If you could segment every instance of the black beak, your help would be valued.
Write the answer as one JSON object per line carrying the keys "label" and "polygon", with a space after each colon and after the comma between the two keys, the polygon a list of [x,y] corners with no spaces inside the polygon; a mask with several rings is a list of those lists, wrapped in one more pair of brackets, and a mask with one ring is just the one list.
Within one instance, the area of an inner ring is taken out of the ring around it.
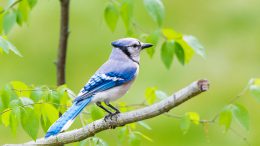
{"label": "black beak", "polygon": [[142,50],[146,48],[152,47],[154,45],[147,43],[142,43],[142,47],[141,45]]}

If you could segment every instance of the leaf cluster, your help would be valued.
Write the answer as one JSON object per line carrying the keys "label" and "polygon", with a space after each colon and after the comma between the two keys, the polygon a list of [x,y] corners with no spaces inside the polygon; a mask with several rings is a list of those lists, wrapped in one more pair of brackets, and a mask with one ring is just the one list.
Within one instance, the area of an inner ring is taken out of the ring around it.
{"label": "leaf cluster", "polygon": [[55,122],[58,119],[59,113],[63,113],[71,103],[71,99],[68,91],[70,90],[65,85],[57,87],[56,89],[51,89],[46,86],[29,86],[23,82],[17,81],[13,81],[3,87],[0,91],[0,123],[6,127],[10,127],[13,133],[16,134],[17,128],[20,124],[24,130],[29,136],[35,140],[39,131],[40,127],[46,132],[51,124]]}
{"label": "leaf cluster", "polygon": [[21,54],[11,42],[9,41],[7,36],[8,34],[15,25],[17,24],[20,26],[21,26],[28,21],[30,12],[37,2],[37,0],[8,0],[7,3],[8,4],[4,7],[0,6],[0,54],[4,53],[9,54],[10,51],[14,52],[16,55],[21,56],[23,56]]}
{"label": "leaf cluster", "polygon": [[133,29],[139,26],[134,19],[134,0],[113,0],[108,3],[104,11],[104,15],[105,21],[110,30],[114,32],[116,28],[119,18],[121,18],[125,26],[128,35],[136,37],[137,35],[141,39],[147,42],[154,44],[154,47],[148,48],[147,52],[151,58],[155,52],[155,48],[160,48],[161,52],[161,59],[164,64],[166,68],[170,68],[175,56],[176,56],[179,62],[183,65],[189,63],[194,54],[194,52],[201,56],[205,58],[206,56],[205,49],[194,36],[188,35],[184,35],[178,32],[171,28],[163,28],[163,24],[165,16],[165,9],[162,0],[143,0],[144,6],[146,11],[153,21],[157,24],[153,31],[149,33],[143,32],[139,34]]}

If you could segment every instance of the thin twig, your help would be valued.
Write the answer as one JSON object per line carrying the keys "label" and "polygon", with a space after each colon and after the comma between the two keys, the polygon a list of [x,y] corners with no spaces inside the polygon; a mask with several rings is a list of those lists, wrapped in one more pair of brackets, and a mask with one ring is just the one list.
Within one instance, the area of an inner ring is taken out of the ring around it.
{"label": "thin twig", "polygon": [[8,7],[5,9],[1,11],[0,10],[0,14],[1,14],[8,10],[12,8],[22,1],[23,0],[18,0],[16,1]]}
{"label": "thin twig", "polygon": [[12,88],[12,90],[19,92],[25,92],[38,91],[47,91],[51,92],[55,91],[55,92],[58,90],[50,89],[18,89]]}
{"label": "thin twig", "polygon": [[[12,90],[22,93],[23,92],[39,91],[49,91],[50,93],[55,92],[59,92],[55,89],[18,89],[12,88]],[[69,94],[71,99],[74,99],[76,96],[71,90],[67,88],[66,90],[65,88],[65,92]]]}
{"label": "thin twig", "polygon": [[[60,106],[68,108],[70,106],[55,103],[47,102],[38,102],[36,103],[28,104],[20,106],[18,106],[22,108],[25,107],[32,106],[38,104],[49,104],[53,105]],[[9,111],[10,111],[14,110],[11,108],[9,108],[5,110],[1,112],[0,111],[0,115],[1,115]]]}
{"label": "thin twig", "polygon": [[231,126],[230,130],[237,136],[241,137],[244,142],[249,146],[251,146],[250,141],[249,143],[248,139],[238,132],[233,128]]}
{"label": "thin twig", "polygon": [[[165,113],[164,115],[168,117],[174,118],[177,119],[182,119],[183,117],[184,116],[173,114]],[[204,119],[197,121],[201,124],[209,123],[213,123],[216,122],[212,119],[208,120]]]}
{"label": "thin twig", "polygon": [[247,92],[249,88],[249,84],[247,84],[247,86],[243,88],[243,89],[236,97],[232,98],[230,102],[229,103],[231,104],[235,102],[239,99]]}

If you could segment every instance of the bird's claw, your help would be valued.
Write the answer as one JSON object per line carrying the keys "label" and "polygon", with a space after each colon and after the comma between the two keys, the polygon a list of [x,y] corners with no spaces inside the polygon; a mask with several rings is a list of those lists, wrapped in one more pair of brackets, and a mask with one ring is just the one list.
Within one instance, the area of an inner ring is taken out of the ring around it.
{"label": "bird's claw", "polygon": [[106,122],[109,117],[111,120],[112,114],[109,114],[104,117],[104,121]]}
{"label": "bird's claw", "polygon": [[105,123],[110,117],[110,120],[112,120],[112,118],[120,113],[121,112],[114,112],[116,113],[112,113],[105,116],[104,119]]}

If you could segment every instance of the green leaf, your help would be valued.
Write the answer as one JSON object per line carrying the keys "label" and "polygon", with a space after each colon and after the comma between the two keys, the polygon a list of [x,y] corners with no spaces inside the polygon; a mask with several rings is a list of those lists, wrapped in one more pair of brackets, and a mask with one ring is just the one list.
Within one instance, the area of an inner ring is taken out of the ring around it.
{"label": "green leaf", "polygon": [[59,117],[59,113],[58,111],[53,105],[49,104],[43,104],[43,108],[42,111],[43,117],[44,115],[46,119],[47,117],[51,123],[54,123]]}
{"label": "green leaf", "polygon": [[34,101],[29,98],[24,97],[20,97],[20,98],[22,105],[26,106],[27,107],[33,108]]}
{"label": "green leaf", "polygon": [[151,34],[146,37],[146,42],[149,43],[153,44],[155,46],[145,49],[149,56],[152,58],[155,52],[155,47],[159,40],[160,36],[160,31],[159,30],[155,30],[155,31],[151,33]]}
{"label": "green leaf", "polygon": [[144,4],[146,9],[148,13],[152,18],[159,26],[162,26],[164,17],[165,13],[164,15],[164,6],[162,2],[160,1],[162,0],[144,0]]}
{"label": "green leaf", "polygon": [[138,121],[137,123],[141,126],[149,130],[153,130],[152,129],[148,124],[143,121]]}
{"label": "green leaf", "polygon": [[162,32],[165,37],[169,40],[175,40],[177,44],[175,44],[174,48],[178,48],[178,50],[176,50],[176,53],[178,52],[178,54],[176,54],[180,62],[180,63],[184,64],[189,62],[194,54],[194,50],[201,55],[203,54],[203,50],[205,49],[200,47],[198,41],[194,40],[194,37],[187,36],[183,36],[183,35],[177,32],[172,29],[162,29]]}
{"label": "green leaf", "polygon": [[17,95],[17,96],[22,97],[30,97],[30,88],[24,83],[20,81],[13,81],[9,84],[11,84]]}
{"label": "green leaf", "polygon": [[15,95],[17,94],[13,91],[11,86],[9,85],[5,85],[2,91],[2,95],[1,93],[2,99],[1,97],[2,101],[4,108],[10,107],[9,106],[9,104],[11,100],[19,98]]}
{"label": "green leaf", "polygon": [[22,104],[20,99],[15,99],[10,102],[9,106],[12,110],[12,114],[14,114],[18,116],[19,118],[20,114],[20,107]]}
{"label": "green leaf", "polygon": [[14,25],[16,22],[16,13],[13,11],[11,11],[9,12],[4,15],[3,22],[4,31],[7,35],[9,33],[11,29]]}
{"label": "green leaf", "polygon": [[27,0],[29,5],[31,9],[36,5],[37,1],[38,0]]}
{"label": "green leaf", "polygon": [[129,31],[130,30],[130,26],[132,22],[133,14],[133,0],[122,0],[121,11],[121,17],[127,30]]}
{"label": "green leaf", "polygon": [[153,140],[149,137],[142,133],[138,131],[134,131],[133,133],[134,133],[141,136],[142,137],[147,140],[151,142],[153,142]]}
{"label": "green leaf", "polygon": [[[4,15],[0,14],[0,34],[2,34],[3,28],[3,16]],[[0,11],[3,11],[4,10],[0,5]],[[2,52],[1,53],[2,49],[0,48],[0,55]]]}
{"label": "green leaf", "polygon": [[8,0],[6,8],[7,6],[7,8],[10,7],[16,3],[16,0]]}
{"label": "green leaf", "polygon": [[21,25],[28,20],[29,10],[30,12],[30,6],[27,0],[23,0],[19,3],[17,11],[17,15],[18,17],[16,18],[20,19],[16,22],[20,25]]}
{"label": "green leaf", "polygon": [[188,42],[187,43],[196,53],[204,58],[206,58],[206,54],[205,49],[200,43],[194,36],[188,35],[190,36],[185,36],[183,37],[184,41]]}
{"label": "green leaf", "polygon": [[102,111],[101,110],[101,109],[96,106],[92,106],[90,109],[91,117],[93,121],[96,120],[97,120],[103,117],[104,116]]}
{"label": "green leaf", "polygon": [[131,132],[129,135],[129,144],[132,146],[139,146],[141,142],[140,136],[135,134],[136,133]]}
{"label": "green leaf", "polygon": [[132,130],[136,129],[136,123],[131,123],[127,125],[127,126]]}
{"label": "green leaf", "polygon": [[60,99],[59,103],[64,106],[60,106],[58,107],[60,112],[63,113],[67,110],[67,107],[65,106],[70,106],[71,104],[71,100],[69,96],[67,91],[69,90],[66,85],[61,85],[63,86],[59,86],[57,89],[57,91],[59,95],[59,101]]}
{"label": "green leaf", "polygon": [[250,85],[249,90],[250,90],[250,94],[260,102],[260,86],[253,84],[254,85]]}
{"label": "green leaf", "polygon": [[22,57],[21,53],[19,52],[15,46],[8,41],[7,42],[8,46],[10,50],[20,57]]}
{"label": "green leaf", "polygon": [[8,111],[4,113],[2,115],[1,113],[2,122],[4,125],[4,126],[8,127],[10,123],[10,116],[11,112],[6,110],[11,110],[9,108],[4,110]]}
{"label": "green leaf", "polygon": [[47,100],[46,98],[47,102],[55,103],[52,105],[56,108],[59,108],[58,104],[59,105],[60,104],[61,96],[62,96],[58,91],[54,91],[53,90],[49,91],[49,92]]}
{"label": "green leaf", "polygon": [[162,32],[165,37],[169,40],[173,40],[182,39],[182,34],[177,32],[174,30],[170,28],[165,28],[167,29],[162,29]]}
{"label": "green leaf", "polygon": [[6,36],[0,36],[0,48],[4,50],[3,51],[7,54],[9,53],[9,50],[13,51],[15,54],[21,57],[22,57],[22,56],[18,50],[17,50],[15,46],[10,43],[7,39]]}
{"label": "green leaf", "polygon": [[17,10],[15,10],[16,14],[16,21],[19,26],[22,26],[23,22],[22,14],[21,11]]}
{"label": "green leaf", "polygon": [[18,123],[20,116],[15,113],[11,112],[10,119],[10,127],[12,131],[13,134],[16,135],[17,127],[18,127]]}
{"label": "green leaf", "polygon": [[90,138],[83,140],[78,143],[78,146],[87,146],[88,143],[89,145],[89,142],[88,142]]}
{"label": "green leaf", "polygon": [[200,121],[200,117],[198,113],[194,112],[189,112],[185,114],[189,117],[190,121],[194,122],[193,123],[198,125]]}
{"label": "green leaf", "polygon": [[3,50],[0,46],[0,54],[3,54]]}
{"label": "green leaf", "polygon": [[117,24],[118,19],[120,14],[118,6],[114,3],[109,3],[105,9],[104,14],[105,20],[107,25],[111,30],[112,31],[114,32],[115,29]]}
{"label": "green leaf", "polygon": [[96,137],[92,137],[91,140],[93,141],[93,145],[96,146],[108,146],[108,145],[103,139]]}
{"label": "green leaf", "polygon": [[0,47],[7,55],[9,52],[9,47],[7,42],[1,35],[0,38]]}
{"label": "green leaf", "polygon": [[155,102],[156,96],[155,91],[156,93],[157,88],[155,87],[150,87],[146,88],[145,94],[145,98],[148,104],[153,104]]}
{"label": "green leaf", "polygon": [[0,94],[1,99],[0,97],[0,103],[2,107],[2,109],[4,109],[8,107],[10,102],[10,97],[7,91],[5,89],[4,91],[5,88],[2,90],[1,96]]}
{"label": "green leaf", "polygon": [[41,88],[39,87],[35,87],[37,88],[34,88],[31,92],[30,98],[35,102],[38,102],[42,97],[44,93],[43,92]]}
{"label": "green leaf", "polygon": [[149,47],[151,48],[147,48],[146,50],[147,54],[151,57],[149,58],[152,58],[155,52],[155,47]]}
{"label": "green leaf", "polygon": [[175,51],[174,49],[174,45],[175,41],[171,40],[168,40],[164,42],[161,49],[161,58],[163,62],[167,69],[169,69],[172,63]]}
{"label": "green leaf", "polygon": [[128,126],[124,126],[124,127],[119,128],[118,135],[118,137],[121,143],[124,143],[122,142],[126,140],[129,133],[129,131],[127,127]]}
{"label": "green leaf", "polygon": [[127,112],[128,108],[125,102],[119,102],[118,105],[120,111],[123,112]]}
{"label": "green leaf", "polygon": [[220,125],[223,126],[221,125],[225,126],[225,131],[228,131],[230,127],[232,120],[232,113],[229,108],[224,108],[223,112],[222,110],[219,116],[219,125]]}
{"label": "green leaf", "polygon": [[65,92],[63,96],[61,98],[60,102],[61,106],[59,106],[59,110],[62,114],[63,113],[66,111],[67,111],[67,107],[70,106],[71,106],[71,101],[69,97],[68,96],[67,92]]}
{"label": "green leaf", "polygon": [[155,92],[157,98],[161,100],[166,99],[164,98],[168,98],[168,96],[165,92],[158,90]]}
{"label": "green leaf", "polygon": [[188,131],[190,127],[191,123],[190,119],[188,115],[186,115],[182,117],[180,121],[180,129],[182,130],[183,134],[186,134]]}
{"label": "green leaf", "polygon": [[190,61],[194,54],[194,51],[192,47],[190,46],[189,45],[183,38],[181,39],[177,39],[178,44],[182,47],[185,55],[185,64],[190,62]]}
{"label": "green leaf", "polygon": [[34,140],[38,139],[37,138],[38,133],[39,129],[39,118],[37,114],[30,108],[26,108],[26,109],[22,111],[21,122],[23,128],[30,137]]}
{"label": "green leaf", "polygon": [[[4,106],[2,101],[1,90],[0,91],[0,113],[4,110]],[[0,121],[0,126],[1,124],[1,119]]]}
{"label": "green leaf", "polygon": [[256,78],[252,79],[253,83],[251,84],[258,86],[260,86],[260,78]]}
{"label": "green leaf", "polygon": [[230,105],[231,107],[231,108],[233,115],[242,126],[247,130],[249,130],[249,115],[247,109],[243,106],[239,104],[234,104]]}
{"label": "green leaf", "polygon": [[108,144],[102,139],[95,136],[96,137],[91,137],[80,142],[79,145],[80,146],[84,146],[89,145],[93,146],[91,145],[96,146],[108,146]]}
{"label": "green leaf", "polygon": [[52,124],[48,118],[44,119],[44,118],[42,115],[40,119],[41,125],[41,126],[44,132],[48,132],[47,131],[51,125]]}
{"label": "green leaf", "polygon": [[175,53],[177,57],[179,62],[183,65],[185,64],[185,54],[183,49],[179,43],[177,41],[176,43],[175,41],[174,46]]}

